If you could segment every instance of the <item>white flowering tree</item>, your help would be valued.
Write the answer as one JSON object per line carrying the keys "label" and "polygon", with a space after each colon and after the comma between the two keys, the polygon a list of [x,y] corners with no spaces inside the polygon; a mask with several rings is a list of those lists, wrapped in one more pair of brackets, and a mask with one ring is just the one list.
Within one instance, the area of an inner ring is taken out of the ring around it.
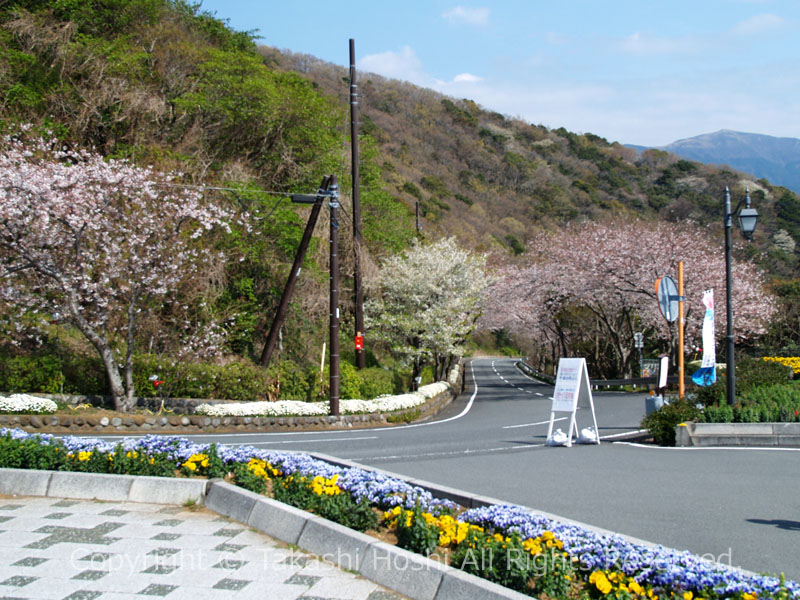
{"label": "white flowering tree", "polygon": [[472,332],[478,319],[485,291],[490,282],[486,272],[486,257],[460,249],[454,238],[446,238],[432,244],[417,243],[404,254],[391,257],[382,264],[380,276],[381,297],[366,303],[367,325],[372,335],[389,343],[394,354],[413,366],[412,378],[418,376],[422,366],[428,362],[433,362],[437,380],[443,379],[454,359],[463,355],[465,339]]}
{"label": "white flowering tree", "polygon": [[[677,276],[677,263],[683,260],[686,303],[686,342],[700,341],[704,310],[702,300],[703,290],[714,289],[716,301],[715,322],[719,339],[725,332],[725,272],[722,240],[710,236],[707,229],[688,222],[678,224],[634,222],[576,224],[555,232],[541,233],[530,242],[524,266],[509,266],[492,289],[482,325],[493,330],[503,328],[526,337],[541,347],[550,347],[554,358],[573,352],[582,343],[585,348],[606,348],[611,371],[621,375],[631,375],[634,332],[644,330],[649,337],[675,343],[675,328],[669,326],[658,310],[654,282],[661,275]],[[764,334],[776,308],[775,298],[764,288],[764,275],[751,261],[735,260],[733,268],[733,300],[737,317],[735,330],[738,342]]]}
{"label": "white flowering tree", "polygon": [[180,188],[164,186],[173,177],[121,161],[107,160],[92,151],[66,149],[56,140],[37,139],[24,133],[3,139],[0,155],[0,298],[21,313],[39,312],[62,315],[88,339],[103,360],[116,410],[129,411],[135,404],[132,364],[137,321],[142,312],[170,294],[184,277],[196,270],[200,261],[211,257],[199,243],[199,237],[216,226],[224,225],[228,216],[223,209],[203,203],[200,194]]}

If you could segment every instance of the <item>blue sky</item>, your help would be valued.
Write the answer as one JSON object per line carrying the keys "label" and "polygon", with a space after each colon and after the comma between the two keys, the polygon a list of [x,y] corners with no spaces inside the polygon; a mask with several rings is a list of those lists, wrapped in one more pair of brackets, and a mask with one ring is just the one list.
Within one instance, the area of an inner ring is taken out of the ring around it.
{"label": "blue sky", "polygon": [[261,44],[308,54],[342,66],[349,65],[349,38],[355,39],[357,67],[361,78],[372,72],[431,88],[457,98],[470,98],[488,109],[549,127],[600,135],[611,141],[654,146],[722,129],[800,138],[800,0],[505,0],[471,3],[438,0],[372,1],[262,0],[202,0],[202,7],[238,30],[259,30]]}

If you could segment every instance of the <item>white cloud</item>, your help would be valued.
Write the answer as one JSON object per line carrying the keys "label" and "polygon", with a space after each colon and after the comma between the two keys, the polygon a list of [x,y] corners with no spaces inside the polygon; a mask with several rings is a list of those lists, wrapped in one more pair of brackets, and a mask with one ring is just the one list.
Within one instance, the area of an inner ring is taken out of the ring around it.
{"label": "white cloud", "polygon": [[667,54],[692,51],[696,48],[697,44],[694,40],[687,38],[671,38],[643,35],[639,31],[622,40],[618,45],[619,49],[626,53],[640,55]]}
{"label": "white cloud", "polygon": [[451,23],[455,24],[460,23],[476,26],[487,25],[490,13],[490,9],[486,8],[469,8],[461,6],[456,7],[442,13],[442,17]]}
{"label": "white cloud", "polygon": [[482,78],[477,76],[470,73],[463,73],[455,76],[453,80],[454,83],[476,83],[482,81]]}
{"label": "white cloud", "polygon": [[458,86],[478,84],[483,81],[482,77],[466,72],[455,75],[451,81],[441,80],[427,73],[424,69],[421,61],[410,46],[404,46],[399,52],[389,51],[377,54],[368,55],[360,59],[359,66],[362,71],[371,72],[392,79],[407,81],[416,85],[427,87],[446,93],[449,86]]}
{"label": "white cloud", "polygon": [[733,33],[740,35],[753,35],[776,30],[785,26],[789,23],[785,19],[773,14],[760,14],[740,22],[733,29]]}
{"label": "white cloud", "polygon": [[426,85],[430,83],[430,78],[425,75],[421,62],[410,46],[404,46],[399,53],[392,51],[364,56],[359,62],[360,69],[378,74],[388,78],[400,79],[421,85]]}

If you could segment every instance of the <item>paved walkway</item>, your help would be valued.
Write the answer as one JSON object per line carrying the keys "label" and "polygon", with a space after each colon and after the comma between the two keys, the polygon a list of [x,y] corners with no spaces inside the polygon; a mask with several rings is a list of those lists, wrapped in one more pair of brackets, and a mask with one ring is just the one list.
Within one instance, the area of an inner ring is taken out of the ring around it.
{"label": "paved walkway", "polygon": [[171,600],[201,600],[223,598],[254,598],[273,600],[400,600],[404,598],[357,575],[351,574],[203,508],[115,502],[60,500],[52,498],[0,496],[0,599],[102,600],[165,597]]}

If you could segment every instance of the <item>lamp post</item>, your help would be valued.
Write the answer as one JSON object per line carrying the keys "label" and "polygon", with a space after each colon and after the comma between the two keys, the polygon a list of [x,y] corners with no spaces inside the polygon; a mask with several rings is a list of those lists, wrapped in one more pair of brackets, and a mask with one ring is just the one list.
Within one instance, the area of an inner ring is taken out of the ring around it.
{"label": "lamp post", "polygon": [[[727,392],[727,403],[731,406],[735,404],[735,367],[733,321],[732,298],[731,249],[731,240],[732,218],[733,212],[738,212],[739,225],[745,238],[751,240],[756,226],[758,215],[756,209],[750,207],[750,197],[749,188],[747,188],[745,199],[738,204],[735,211],[731,212],[731,202],[730,191],[726,185],[725,194],[725,211],[724,215],[725,237],[726,298],[727,322],[726,348],[727,360],[726,372]],[[743,201],[746,208],[741,208]]]}

